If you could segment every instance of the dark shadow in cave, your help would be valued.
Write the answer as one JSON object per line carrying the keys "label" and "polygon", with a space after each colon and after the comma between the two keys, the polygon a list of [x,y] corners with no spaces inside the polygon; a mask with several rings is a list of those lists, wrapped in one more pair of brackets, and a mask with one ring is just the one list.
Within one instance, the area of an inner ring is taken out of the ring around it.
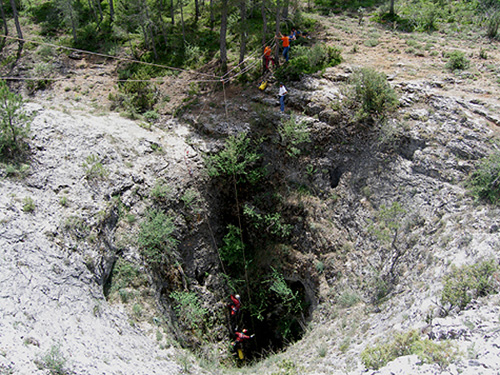
{"label": "dark shadow in cave", "polygon": [[269,289],[270,304],[268,309],[262,313],[262,319],[252,317],[248,309],[242,309],[237,329],[241,331],[244,328],[248,329],[248,335],[255,334],[255,337],[244,341],[243,348],[245,355],[245,361],[259,360],[265,358],[271,353],[279,352],[284,349],[289,345],[301,339],[305,331],[307,321],[310,319],[310,313],[312,302],[308,300],[308,295],[305,287],[301,281],[296,280],[294,281],[287,281],[287,285],[291,289],[293,293],[297,293],[297,300],[299,308],[290,310],[286,304],[281,300]]}

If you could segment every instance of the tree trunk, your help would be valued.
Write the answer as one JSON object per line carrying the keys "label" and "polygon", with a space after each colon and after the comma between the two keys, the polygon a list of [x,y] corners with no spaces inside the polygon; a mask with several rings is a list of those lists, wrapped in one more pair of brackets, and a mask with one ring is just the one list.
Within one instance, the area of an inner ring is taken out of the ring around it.
{"label": "tree trunk", "polygon": [[148,5],[147,4],[145,0],[143,0],[143,7],[145,15],[145,17],[146,29],[149,34],[150,41],[152,50],[154,54],[155,60],[158,60],[158,57],[155,45],[155,38],[156,34],[153,29],[153,23],[149,15]]}
{"label": "tree trunk", "polygon": [[389,14],[392,16],[394,16],[395,12],[394,14],[394,4],[395,0],[390,0],[390,9]]}
{"label": "tree trunk", "polygon": [[[280,0],[277,0],[276,3],[276,36],[279,36],[280,34],[281,10]],[[275,54],[275,57],[276,65],[279,66],[279,43],[277,43]]]}
{"label": "tree trunk", "polygon": [[195,0],[195,23],[197,23],[198,22],[200,10],[199,9],[199,0]]}
{"label": "tree trunk", "polygon": [[165,0],[160,0],[159,7],[159,13],[160,23],[162,34],[164,41],[165,47],[169,46],[168,45],[168,41],[166,28],[165,23],[163,19],[163,13],[165,8],[164,1]]}
{"label": "tree trunk", "polygon": [[245,57],[246,51],[247,29],[247,17],[246,0],[240,0],[240,6],[241,24],[240,45],[240,49],[239,64],[242,64],[241,69],[245,68],[244,67],[243,62]]}
{"label": "tree trunk", "polygon": [[209,6],[210,8],[210,29],[213,31],[215,20],[214,9],[213,4],[213,0],[210,0]]}
{"label": "tree trunk", "polygon": [[285,20],[288,20],[289,10],[289,0],[284,0],[283,14],[282,18]]}
{"label": "tree trunk", "polygon": [[77,28],[76,15],[75,15],[73,7],[70,5],[69,6],[70,16],[72,31],[73,39],[75,44],[77,44],[78,41],[77,36]]}
{"label": "tree trunk", "polygon": [[186,42],[186,38],[185,25],[183,14],[183,0],[178,0],[179,5],[180,4],[181,22],[182,28],[183,44],[185,47]]}
{"label": "tree trunk", "polygon": [[172,26],[175,26],[175,15],[174,0],[171,0],[171,22]]}
{"label": "tree trunk", "polygon": [[88,0],[88,5],[90,10],[93,15],[94,18],[97,22],[97,14],[95,10],[95,7],[93,3],[93,0]]}
{"label": "tree trunk", "polygon": [[15,23],[17,34],[19,41],[18,40],[19,46],[18,50],[18,54],[19,56],[23,48],[24,40],[21,28],[19,21],[17,9],[16,5],[15,0],[10,0],[11,7],[13,12]]}
{"label": "tree trunk", "polygon": [[261,5],[261,11],[263,23],[263,27],[262,32],[263,33],[262,38],[262,44],[263,48],[265,47],[267,40],[266,41],[267,35],[267,24],[266,5],[266,0],[262,0]]}
{"label": "tree trunk", "polygon": [[97,0],[96,3],[97,3],[97,7],[99,14],[99,19],[98,24],[100,24],[103,20],[103,15],[101,3],[101,0]]}
{"label": "tree trunk", "polygon": [[[2,17],[3,23],[4,32],[4,36],[7,36],[8,34],[8,26],[6,16],[4,11],[3,0],[0,0],[0,12]],[[6,43],[6,38],[4,37],[0,43],[0,52],[2,51]]]}
{"label": "tree trunk", "polygon": [[114,7],[113,0],[109,0],[110,16],[111,23],[112,22],[114,22]]}
{"label": "tree trunk", "polygon": [[227,54],[226,37],[227,29],[228,7],[228,0],[222,0],[221,18],[220,41],[220,58],[222,74],[227,74]]}

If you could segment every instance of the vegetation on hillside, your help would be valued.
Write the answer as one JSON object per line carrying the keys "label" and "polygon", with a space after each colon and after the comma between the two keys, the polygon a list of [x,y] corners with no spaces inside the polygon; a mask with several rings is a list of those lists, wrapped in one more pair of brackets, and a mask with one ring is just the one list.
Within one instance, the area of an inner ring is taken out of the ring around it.
{"label": "vegetation on hillside", "polygon": [[490,155],[480,160],[477,167],[471,174],[468,181],[468,185],[470,188],[473,195],[478,199],[486,201],[493,204],[498,204],[500,201],[500,152],[495,152]]}
{"label": "vegetation on hillside", "polygon": [[[215,81],[227,71],[227,65],[237,66],[229,77],[244,83],[261,74],[260,53],[264,44],[272,42],[276,31],[288,32],[291,26],[297,26],[311,35],[311,39],[299,39],[293,49],[291,60],[276,70],[276,78],[288,81],[319,72],[342,61],[341,48],[316,41],[314,32],[321,29],[313,19],[313,12],[327,13],[341,11],[367,13],[382,24],[393,23],[393,27],[406,30],[432,32],[440,29],[442,22],[456,27],[466,19],[469,25],[488,28],[487,37],[497,38],[499,18],[497,1],[454,2],[455,7],[447,3],[422,0],[390,3],[391,9],[372,10],[376,1],[316,0],[307,4],[266,0],[251,2],[217,2],[145,0],[90,0],[86,2],[66,0],[25,0],[17,2],[18,8],[5,6],[6,15],[17,25],[19,16],[36,25],[31,31],[34,42],[23,45],[27,51],[37,44],[48,41],[59,45],[103,53],[109,56],[128,55],[145,64],[121,63],[118,73],[118,93],[110,96],[116,107],[125,109],[131,117],[159,118],[154,109],[160,101],[157,87],[150,78],[178,74],[178,69],[191,69],[208,73]],[[221,148],[206,158],[206,170],[222,204],[218,238],[214,238],[214,247],[223,270],[226,291],[242,293],[245,301],[240,322],[269,333],[269,338],[259,342],[264,351],[279,349],[303,335],[309,307],[304,288],[295,274],[290,277],[290,254],[308,246],[309,242],[299,243],[295,232],[309,230],[308,236],[314,236],[314,226],[308,223],[304,201],[289,203],[292,195],[314,195],[308,181],[318,172],[312,162],[320,151],[307,124],[293,115],[282,120],[275,130],[277,137],[272,139],[259,130],[228,137]],[[177,223],[190,222],[203,220],[198,205],[201,200],[199,192],[192,188],[177,197],[166,181],[158,181],[150,193],[150,208],[139,222],[136,242],[145,264],[162,278],[179,270],[180,276],[166,288],[181,329],[201,340],[206,340],[207,308],[183,272]],[[367,230],[378,243],[377,251],[380,261],[373,268],[374,278],[367,284],[374,301],[380,303],[393,291],[398,282],[398,267],[408,247],[403,239],[406,212],[398,202],[386,207],[381,204]],[[399,99],[384,75],[372,69],[359,69],[352,74],[343,92],[345,99],[342,105],[349,123],[381,123],[397,109]],[[399,355],[415,353],[426,361],[446,366],[455,355],[453,346],[435,344],[411,332],[396,336],[394,341],[366,349],[361,357],[367,367],[378,368]],[[445,286],[440,302],[448,308],[464,308],[471,298],[490,293],[494,288],[489,284],[498,271],[492,264],[455,270],[443,280]],[[22,99],[10,92],[4,82],[0,81],[0,99],[5,99],[0,138],[0,153],[7,155],[22,151],[29,132],[29,120],[22,111]],[[498,155],[487,160],[470,180],[477,196],[498,203]],[[138,270],[116,263],[113,273],[122,284],[113,286],[110,293],[118,293],[123,303],[128,299],[127,288],[140,278]],[[90,155],[82,165],[87,180],[105,179],[109,174],[95,155]],[[48,87],[51,70],[41,63],[33,68],[34,80],[28,87],[30,92]],[[293,181],[274,165],[273,176],[269,176],[268,167],[272,158],[295,163],[298,172]],[[447,68],[452,72],[467,69],[469,61],[463,51],[449,53]],[[356,294],[344,294],[340,305],[353,306],[362,299]],[[36,53],[41,57],[64,52],[40,49]],[[318,261],[311,272],[321,274],[326,266]],[[200,87],[193,83],[191,103],[195,102]],[[35,209],[34,202],[27,199],[24,210],[29,213]],[[185,211],[166,210],[176,205]],[[263,143],[272,155],[264,155]],[[219,324],[227,318],[216,315]],[[13,41],[4,38],[2,47]],[[5,59],[4,66],[16,61]],[[4,30],[8,30],[10,23],[4,22]],[[302,159],[310,161],[305,168]]]}
{"label": "vegetation on hillside", "polygon": [[407,355],[416,354],[423,363],[436,363],[443,369],[459,359],[459,351],[453,343],[448,341],[436,342],[426,338],[422,338],[418,332],[414,330],[404,333],[396,333],[391,340],[380,342],[372,346],[367,346],[361,354],[361,360],[366,367],[377,370],[398,357]]}
{"label": "vegetation on hillside", "polygon": [[21,96],[11,92],[4,81],[0,81],[0,156],[11,158],[23,152],[27,146],[26,142],[30,131],[30,119],[24,108],[24,101]]}

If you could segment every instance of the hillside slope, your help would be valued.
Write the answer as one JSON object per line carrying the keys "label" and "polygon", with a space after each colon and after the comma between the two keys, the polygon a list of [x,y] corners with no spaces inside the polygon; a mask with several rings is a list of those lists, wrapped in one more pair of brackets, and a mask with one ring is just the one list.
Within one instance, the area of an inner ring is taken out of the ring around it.
{"label": "hillside slope", "polygon": [[[496,374],[500,369],[500,298],[495,294],[476,298],[463,308],[446,312],[441,301],[444,277],[456,267],[499,258],[499,208],[476,201],[469,195],[464,183],[480,159],[495,151],[500,120],[495,72],[477,53],[481,40],[447,40],[443,47],[439,35],[420,36],[436,50],[462,48],[473,61],[469,69],[455,74],[445,69],[446,59],[438,55],[406,53],[407,35],[369,25],[357,29],[356,20],[331,18],[334,24],[325,35],[326,42],[344,44],[345,63],[320,75],[289,83],[287,110],[309,126],[311,139],[297,158],[288,155],[277,130],[291,116],[278,114],[275,85],[263,91],[233,87],[225,103],[221,92],[201,97],[200,104],[189,107],[179,120],[164,116],[152,126],[122,118],[115,114],[91,115],[85,99],[74,103],[63,88],[37,93],[27,108],[36,114],[32,127],[30,169],[13,174],[2,168],[0,181],[1,315],[0,369],[5,373],[41,374],[59,367],[64,373],[97,374],[257,373],[262,374],[361,374],[367,371],[360,355],[366,347],[378,348],[414,330],[434,356],[401,355],[386,365],[380,353],[381,370],[368,370],[374,374]],[[227,349],[230,339],[223,316],[229,288],[222,275],[218,255],[232,203],[223,187],[207,177],[203,157],[221,149],[227,136],[242,133],[255,134],[264,140],[261,150],[268,175],[262,185],[275,187],[284,219],[294,227],[284,243],[270,242],[264,250],[277,255],[273,258],[260,257],[262,268],[279,265],[287,282],[300,285],[309,304],[307,324],[301,340],[251,366],[236,368]],[[357,66],[372,67],[387,74],[400,99],[397,114],[382,127],[368,127],[353,123],[339,110],[340,89]],[[161,207],[175,218],[178,252],[166,271],[149,270],[136,240],[149,207]],[[195,291],[214,320],[209,331],[199,335],[193,329],[183,333],[177,324],[181,320],[168,294],[174,289]],[[376,228],[384,223],[383,211],[397,202],[402,210],[393,217],[399,231],[392,245],[377,238]],[[488,48],[489,62],[497,61],[497,49],[484,43],[480,48]],[[178,341],[197,350],[197,357],[177,348]],[[362,43],[376,32],[379,42],[374,48]],[[193,191],[200,194],[190,206],[187,202]],[[123,264],[133,265],[128,277]],[[388,251],[394,244],[401,252]]]}

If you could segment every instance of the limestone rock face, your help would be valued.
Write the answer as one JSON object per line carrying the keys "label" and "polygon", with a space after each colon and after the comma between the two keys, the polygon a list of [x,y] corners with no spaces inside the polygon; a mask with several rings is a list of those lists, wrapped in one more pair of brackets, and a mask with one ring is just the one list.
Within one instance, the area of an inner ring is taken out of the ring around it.
{"label": "limestone rock face", "polygon": [[[140,201],[138,194],[151,186],[158,175],[189,176],[184,154],[193,150],[178,137],[173,136],[166,140],[159,134],[142,129],[138,124],[112,114],[101,117],[78,114],[68,115],[36,105],[29,106],[37,114],[32,124],[32,162],[26,178],[3,178],[0,182],[0,247],[1,251],[0,274],[0,369],[18,374],[46,374],[43,363],[49,352],[55,352],[67,374],[176,374],[181,370],[175,362],[176,352],[170,348],[162,349],[138,327],[131,326],[126,312],[118,305],[109,305],[103,295],[103,285],[115,253],[112,238],[116,222],[115,213],[108,211],[112,197],[120,192],[124,204],[130,207]],[[154,144],[169,150],[169,160],[154,154]],[[98,222],[103,233],[92,240],[89,227]],[[32,203],[31,209],[24,206],[28,200]]]}
{"label": "limestone rock face", "polygon": [[[443,316],[439,303],[443,276],[449,272],[451,263],[459,266],[498,257],[500,238],[498,208],[473,201],[464,184],[479,160],[493,152],[491,140],[498,122],[497,107],[472,100],[454,98],[442,91],[450,82],[436,79],[405,82],[390,81],[399,92],[400,104],[396,117],[372,129],[355,127],[337,110],[342,99],[340,87],[353,69],[344,68],[340,73],[328,69],[323,78],[312,77],[289,87],[287,107],[296,112],[297,120],[307,123],[313,143],[302,146],[301,157],[284,156],[285,143],[276,130],[290,116],[280,114],[272,92],[252,95],[251,101],[272,107],[267,116],[235,101],[230,107],[245,114],[244,120],[216,112],[205,116],[185,115],[189,126],[174,118],[151,129],[113,114],[96,116],[76,110],[69,114],[33,103],[27,107],[34,113],[31,167],[17,176],[0,175],[0,373],[46,374],[49,353],[59,359],[68,374],[177,374],[186,371],[187,361],[192,374],[204,373],[180,351],[165,343],[156,330],[156,323],[174,315],[163,293],[173,285],[198,292],[206,309],[223,309],[224,285],[214,247],[215,237],[222,238],[225,228],[217,218],[222,209],[209,199],[218,192],[208,191],[202,155],[220,150],[225,136],[249,131],[259,125],[271,142],[261,149],[269,176],[279,176],[291,187],[307,187],[309,194],[295,194],[282,216],[293,224],[287,250],[287,279],[301,283],[314,311],[304,338],[261,366],[249,369],[247,373],[273,374],[291,366],[300,374],[496,374],[500,368],[499,299],[496,295],[475,299],[466,309]],[[169,268],[169,278],[160,280],[145,267],[134,240],[139,228],[123,220],[124,211],[133,220],[144,217],[149,207],[151,191],[162,180],[176,202],[182,202],[190,188],[203,186],[206,200],[196,210],[185,204],[164,204],[164,208],[174,213],[179,245],[179,263]],[[389,341],[397,333],[414,330],[439,343],[448,340],[461,351],[461,357],[449,366],[423,362],[417,355],[399,357],[378,370],[366,370],[359,356],[367,346]],[[138,325],[124,305],[106,300],[104,290],[118,256],[134,262],[152,288],[158,316]],[[382,209],[397,201],[406,212],[401,217],[401,236],[385,246],[370,229]],[[224,344],[228,335],[224,326],[215,326],[211,338]],[[212,352],[212,348],[204,346],[201,351]],[[390,281],[391,289],[382,290]]]}

